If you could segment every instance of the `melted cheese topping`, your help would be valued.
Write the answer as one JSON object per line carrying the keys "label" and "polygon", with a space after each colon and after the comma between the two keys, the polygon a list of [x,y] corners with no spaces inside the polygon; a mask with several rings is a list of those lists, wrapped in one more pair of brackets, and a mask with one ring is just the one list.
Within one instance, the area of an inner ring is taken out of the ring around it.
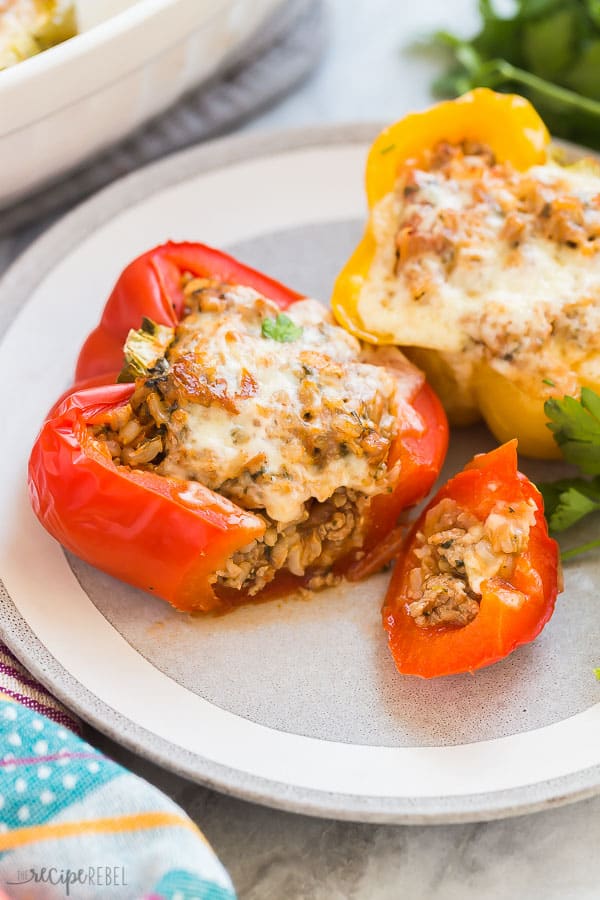
{"label": "melted cheese topping", "polygon": [[235,287],[201,297],[199,310],[184,318],[167,353],[168,367],[162,394],[177,409],[168,425],[165,456],[158,469],[162,474],[197,480],[248,508],[262,509],[277,522],[297,522],[307,518],[306,502],[312,498],[324,502],[340,487],[370,496],[388,489],[391,475],[385,464],[396,429],[399,381],[384,367],[360,362],[360,343],[332,322],[328,312],[314,300],[296,302],[286,314],[301,331],[294,340],[283,342],[264,336],[262,326],[266,318],[276,319],[279,311],[275,304],[247,288]]}
{"label": "melted cheese topping", "polygon": [[593,348],[600,347],[600,168],[592,162],[564,168],[552,163],[521,173],[504,164],[496,164],[486,148],[458,148],[440,144],[428,167],[406,169],[396,186],[372,211],[371,226],[377,249],[356,309],[365,327],[393,343],[423,347],[464,356],[465,365],[483,353],[505,372],[512,367],[547,367],[549,355],[556,364],[583,361]]}
{"label": "melted cheese topping", "polygon": [[486,586],[508,606],[518,607],[527,601],[525,595],[511,585],[511,579],[518,556],[527,550],[531,528],[535,525],[537,508],[533,500],[517,500],[512,503],[498,501],[485,520],[481,521],[470,512],[462,508],[452,499],[446,497],[428,511],[422,531],[417,533],[419,545],[413,554],[420,564],[410,571],[408,590],[409,598],[408,611],[420,627],[429,627],[443,624],[461,626],[468,624],[479,614],[479,604]]}

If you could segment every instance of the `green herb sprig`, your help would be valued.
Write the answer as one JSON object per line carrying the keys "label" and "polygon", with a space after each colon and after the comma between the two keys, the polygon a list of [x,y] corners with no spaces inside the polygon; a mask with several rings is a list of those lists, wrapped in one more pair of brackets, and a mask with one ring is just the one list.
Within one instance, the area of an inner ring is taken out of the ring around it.
{"label": "green herb sprig", "polygon": [[[581,473],[592,478],[574,477],[538,485],[544,498],[545,512],[551,532],[562,532],[592,513],[600,511],[600,396],[589,388],[583,387],[579,401],[573,397],[553,398],[546,401],[544,409],[549,420],[548,425],[566,461],[578,467]],[[562,553],[562,558],[566,560],[600,546],[600,538]]]}
{"label": "green herb sprig", "polygon": [[514,15],[505,18],[497,12],[491,0],[479,0],[478,6],[481,19],[481,29],[473,39],[466,40],[448,32],[438,32],[433,38],[434,46],[443,50],[449,59],[448,71],[434,83],[434,92],[441,96],[455,96],[479,86],[516,92],[526,95],[538,109],[553,134],[594,146],[600,146],[600,0],[517,0]]}
{"label": "green herb sprig", "polygon": [[297,325],[284,313],[279,313],[275,319],[271,318],[265,318],[262,323],[261,330],[263,337],[272,339],[283,343],[296,341],[302,336],[303,328]]}

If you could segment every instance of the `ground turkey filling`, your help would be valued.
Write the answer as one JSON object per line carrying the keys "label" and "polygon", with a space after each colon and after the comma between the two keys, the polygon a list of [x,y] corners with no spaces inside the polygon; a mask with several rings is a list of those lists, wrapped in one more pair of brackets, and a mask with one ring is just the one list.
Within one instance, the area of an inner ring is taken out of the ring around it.
{"label": "ground turkey filling", "polygon": [[426,628],[443,625],[464,626],[473,620],[479,612],[482,582],[493,578],[495,591],[509,604],[520,606],[526,599],[524,595],[510,586],[509,582],[517,556],[527,548],[530,529],[535,523],[536,506],[532,500],[513,503],[499,502],[483,522],[460,507],[453,499],[445,498],[427,513],[423,530],[417,536],[420,545],[416,553],[421,564],[411,570],[409,577],[409,597],[408,610],[418,626]]}
{"label": "ground turkey filling", "polygon": [[361,344],[334,324],[327,311],[313,300],[297,302],[283,319],[276,305],[250,289],[191,278],[184,280],[185,314],[175,330],[146,321],[142,329],[129,335],[125,350],[125,380],[135,379],[136,388],[129,404],[114,411],[106,423],[93,428],[94,435],[116,464],[200,482],[260,517],[265,522],[265,536],[236,552],[214,576],[215,584],[256,595],[282,568],[298,576],[308,576],[308,587],[318,588],[334,582],[333,564],[364,543],[368,503],[374,495],[390,491],[398,474],[385,464],[397,429],[398,379],[384,366],[361,362]]}
{"label": "ground turkey filling", "polygon": [[444,354],[462,389],[477,377],[477,368],[482,361],[508,378],[543,378],[552,371],[552,380],[567,394],[575,393],[581,385],[574,372],[593,380],[600,343],[600,166],[589,159],[564,168],[551,162],[522,171],[496,159],[489,147],[470,142],[454,145],[442,141],[421,159],[405,163],[394,187],[372,210],[371,224],[376,250],[368,278],[362,288],[357,311],[367,330],[396,336],[402,345],[434,349]]}

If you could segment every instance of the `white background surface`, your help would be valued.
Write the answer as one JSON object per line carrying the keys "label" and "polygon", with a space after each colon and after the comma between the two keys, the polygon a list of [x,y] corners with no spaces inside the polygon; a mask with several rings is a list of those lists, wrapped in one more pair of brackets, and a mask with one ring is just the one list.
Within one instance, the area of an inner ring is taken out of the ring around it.
{"label": "white background surface", "polygon": [[[328,822],[265,809],[199,789],[140,761],[133,766],[166,790],[196,819],[228,868],[242,900],[425,900],[597,900],[600,894],[600,798],[530,816],[486,824],[425,827],[375,826]],[[450,27],[468,33],[476,26],[475,0],[330,0],[331,48],[318,71],[296,94],[249,125],[250,130],[319,123],[364,120],[390,121],[412,108],[423,107],[432,101],[428,86],[437,69],[434,60],[403,50],[412,39],[433,28]],[[121,752],[121,758],[132,765],[132,755]]]}
{"label": "white background surface", "polygon": [[[261,808],[214,794],[166,773],[105,741],[106,750],[171,794],[197,821],[231,873],[241,900],[309,900],[422,900],[518,900],[528,898],[591,900],[600,896],[600,799],[527,817],[488,824],[410,828],[327,822]],[[401,50],[403,45],[423,31],[443,25],[467,31],[475,24],[473,0],[330,0],[332,34],[329,53],[318,72],[298,93],[248,126],[253,130],[293,125],[360,120],[391,120],[431,101],[427,86],[436,68],[432,61]]]}

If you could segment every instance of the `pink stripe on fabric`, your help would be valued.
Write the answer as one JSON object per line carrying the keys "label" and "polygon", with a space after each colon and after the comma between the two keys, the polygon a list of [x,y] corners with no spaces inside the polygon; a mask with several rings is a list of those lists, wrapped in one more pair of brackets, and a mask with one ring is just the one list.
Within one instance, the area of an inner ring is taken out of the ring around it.
{"label": "pink stripe on fabric", "polygon": [[33,689],[25,688],[15,679],[4,675],[4,679],[0,678],[0,695],[6,695],[6,699],[11,698],[39,713],[65,725],[74,731],[80,732],[80,722],[66,710],[50,696],[42,695]]}
{"label": "pink stripe on fabric", "polygon": [[0,661],[0,674],[8,675],[21,682],[24,686],[28,686],[45,695],[52,696],[45,688],[32,678],[10,665]]}
{"label": "pink stripe on fabric", "polygon": [[75,715],[68,710],[48,691],[41,684],[35,680],[8,647],[0,641],[0,692],[30,709],[41,714],[81,735],[83,730],[81,724]]}
{"label": "pink stripe on fabric", "polygon": [[82,733],[82,729],[79,723],[69,715],[60,710],[47,705],[33,698],[5,687],[0,684],[0,699],[2,694],[10,697],[31,710],[41,714],[52,720],[58,724],[63,725],[80,736]]}
{"label": "pink stripe on fabric", "polygon": [[76,752],[74,753],[60,753],[44,756],[17,758],[12,758],[8,760],[0,760],[0,768],[4,766],[13,766],[37,764],[64,759],[98,759],[102,760],[107,759],[102,754],[95,752]]}
{"label": "pink stripe on fabric", "polygon": [[12,652],[4,643],[0,642],[0,652],[3,653],[12,659],[20,666],[21,664]]}

